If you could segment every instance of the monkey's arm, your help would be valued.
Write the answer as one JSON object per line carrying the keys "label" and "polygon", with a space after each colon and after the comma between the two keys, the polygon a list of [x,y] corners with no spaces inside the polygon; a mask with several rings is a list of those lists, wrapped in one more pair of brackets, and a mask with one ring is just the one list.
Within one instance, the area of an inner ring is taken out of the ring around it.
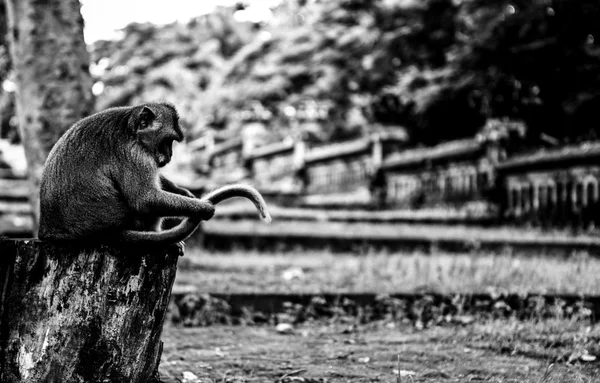
{"label": "monkey's arm", "polygon": [[201,220],[209,220],[214,214],[214,205],[210,202],[165,191],[160,188],[160,179],[153,174],[157,174],[140,166],[131,166],[131,168],[123,169],[118,179],[119,186],[128,205],[134,211],[136,215],[145,216],[168,217],[187,217],[198,218]]}
{"label": "monkey's arm", "polygon": [[160,180],[161,188],[166,191],[169,192],[185,196],[192,198],[196,198],[194,194],[189,191],[189,190],[179,186],[172,182],[162,175],[160,175]]}

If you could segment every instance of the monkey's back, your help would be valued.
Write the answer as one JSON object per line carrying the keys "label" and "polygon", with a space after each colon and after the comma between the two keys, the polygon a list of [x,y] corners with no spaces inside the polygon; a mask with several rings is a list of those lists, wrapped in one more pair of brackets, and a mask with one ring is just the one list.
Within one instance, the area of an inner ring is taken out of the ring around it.
{"label": "monkey's back", "polygon": [[111,140],[117,139],[115,135],[120,123],[117,120],[100,125],[97,121],[106,121],[106,113],[102,115],[94,115],[80,121],[70,128],[59,140],[50,152],[43,171],[40,193],[40,215],[39,238],[43,239],[64,240],[82,239],[106,236],[123,229],[131,218],[124,200],[118,189],[114,178],[119,166],[118,149],[111,146]]}

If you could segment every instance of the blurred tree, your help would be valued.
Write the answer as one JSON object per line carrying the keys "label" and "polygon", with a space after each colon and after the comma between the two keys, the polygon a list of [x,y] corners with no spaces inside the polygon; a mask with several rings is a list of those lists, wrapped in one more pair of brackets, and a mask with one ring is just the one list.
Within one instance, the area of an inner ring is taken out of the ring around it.
{"label": "blurred tree", "polygon": [[83,21],[78,0],[53,0],[40,3],[33,0],[4,0],[8,16],[10,49],[17,87],[16,102],[20,131],[26,154],[30,184],[30,200],[34,213],[35,223],[39,215],[39,187],[45,159],[55,142],[73,123],[92,112],[93,98],[91,92],[91,79],[89,71],[89,58],[83,38]]}
{"label": "blurred tree", "polygon": [[[284,2],[284,6],[274,12],[277,18],[270,29],[273,37],[265,42],[257,42],[241,49],[231,61],[220,82],[212,82],[215,88],[232,88],[235,96],[226,103],[214,103],[217,108],[229,107],[235,108],[246,99],[258,100],[274,110],[283,110],[282,106],[308,98],[321,102],[334,102],[327,124],[322,124],[325,140],[345,139],[368,132],[370,123],[375,122],[394,125],[415,123],[419,119],[409,114],[410,102],[405,102],[388,90],[407,68],[441,68],[447,63],[446,52],[454,41],[454,6],[450,0],[406,1],[341,0],[333,2],[312,2],[303,6],[294,1]],[[364,121],[362,125],[351,122],[359,120]]]}
{"label": "blurred tree", "polygon": [[[400,110],[412,128],[413,138],[416,142],[434,143],[444,140],[472,135],[487,118],[505,116],[525,121],[529,128],[529,137],[547,134],[565,141],[588,139],[598,137],[598,127],[592,123],[596,106],[600,104],[598,96],[600,53],[595,38],[599,33],[600,2],[589,0],[578,2],[543,0],[528,1],[506,0],[495,2],[480,0],[455,1],[445,19],[452,20],[453,26],[444,26],[455,35],[444,48],[446,61],[441,67],[430,61],[423,64],[412,59],[396,73],[398,83],[386,91],[399,99]],[[414,49],[414,41],[402,39],[402,44]]]}
{"label": "blurred tree", "polygon": [[14,142],[18,142],[18,135],[15,128],[11,122],[14,116],[14,93],[5,90],[4,81],[9,78],[11,65],[10,60],[10,56],[8,52],[8,44],[6,39],[8,30],[7,29],[7,19],[6,8],[3,2],[0,2],[0,138],[6,138]]}
{"label": "blurred tree", "polygon": [[[7,76],[10,68],[10,58],[8,52],[7,34],[8,32],[7,26],[8,26],[7,12],[5,4],[2,2],[0,2],[0,82],[4,80]],[[2,90],[0,87],[0,93]]]}
{"label": "blurred tree", "polygon": [[506,116],[515,117],[526,121],[532,134],[546,133],[567,140],[587,135],[590,126],[580,121],[574,125],[573,117],[580,112],[579,107],[596,99],[599,63],[593,36],[599,33],[597,22],[600,12],[600,4],[595,1],[567,2],[562,0],[506,1],[491,3],[478,0],[471,0],[460,7],[458,17],[463,44],[457,48],[456,68],[465,86],[471,93],[472,100],[479,105],[480,112],[487,117]]}

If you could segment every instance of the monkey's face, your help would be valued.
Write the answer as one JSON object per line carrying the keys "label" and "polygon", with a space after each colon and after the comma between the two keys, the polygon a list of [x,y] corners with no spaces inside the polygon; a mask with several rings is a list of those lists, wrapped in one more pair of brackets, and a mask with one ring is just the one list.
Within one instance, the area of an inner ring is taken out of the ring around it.
{"label": "monkey's face", "polygon": [[172,147],[174,140],[179,142],[183,140],[183,133],[178,123],[178,117],[176,111],[170,106],[159,104],[154,104],[151,106],[144,106],[137,117],[135,122],[138,139],[143,148],[154,158],[158,167],[162,167],[171,161],[172,154]]}

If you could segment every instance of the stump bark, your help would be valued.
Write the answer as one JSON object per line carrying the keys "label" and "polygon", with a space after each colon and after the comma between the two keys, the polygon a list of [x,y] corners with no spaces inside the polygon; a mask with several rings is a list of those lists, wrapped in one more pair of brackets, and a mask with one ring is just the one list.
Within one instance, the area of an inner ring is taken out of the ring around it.
{"label": "stump bark", "polygon": [[85,382],[136,383],[158,381],[158,367],[162,350],[160,338],[175,275],[178,256],[178,247],[146,249],[114,246],[87,246],[72,244],[57,244],[36,240],[0,240],[0,383],[36,382]]}

